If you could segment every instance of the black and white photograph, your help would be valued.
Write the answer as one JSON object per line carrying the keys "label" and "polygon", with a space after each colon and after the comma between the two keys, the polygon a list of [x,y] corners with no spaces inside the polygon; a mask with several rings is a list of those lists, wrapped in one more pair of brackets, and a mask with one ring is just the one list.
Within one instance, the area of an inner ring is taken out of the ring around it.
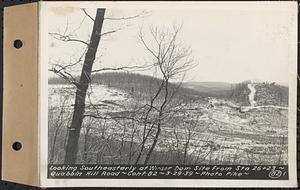
{"label": "black and white photograph", "polygon": [[[281,173],[269,174],[261,179],[288,179],[290,126],[291,78],[296,60],[296,46],[293,42],[296,38],[297,12],[291,10],[292,4],[260,3],[191,3],[161,3],[144,4],[131,2],[127,6],[117,3],[108,5],[100,3],[88,5],[70,4],[49,3],[44,8],[46,17],[43,31],[45,55],[43,63],[47,77],[47,126],[43,126],[47,132],[47,158],[48,178],[64,178],[56,172],[63,168],[68,170],[75,166],[85,170],[98,169],[105,166],[110,167],[118,166],[118,170],[132,170],[128,167],[149,166],[154,167],[166,178],[190,178],[215,177],[219,171],[225,171],[229,168],[247,167],[259,171],[267,172],[272,168]],[[147,178],[148,173],[133,171],[124,178]],[[94,178],[119,177],[116,173],[104,175],[98,172]],[[221,178],[231,177],[238,180],[241,175],[226,173]],[[165,166],[175,167],[171,177]],[[211,173],[203,173],[201,167],[210,167]],[[80,178],[81,174],[77,175],[74,168],[74,178]],[[258,174],[252,179],[260,179]],[[199,169],[199,176],[195,171]]]}

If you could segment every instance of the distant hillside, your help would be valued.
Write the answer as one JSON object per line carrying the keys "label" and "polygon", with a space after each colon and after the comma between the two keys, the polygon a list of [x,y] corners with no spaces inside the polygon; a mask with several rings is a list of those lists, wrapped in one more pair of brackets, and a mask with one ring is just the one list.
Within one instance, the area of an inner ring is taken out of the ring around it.
{"label": "distant hillside", "polygon": [[[170,90],[169,95],[176,91],[176,97],[182,99],[188,100],[197,99],[205,97],[213,97],[233,100],[238,104],[245,105],[249,105],[248,97],[249,91],[247,87],[247,83],[233,84],[221,82],[194,82],[190,83],[184,83],[180,84],[172,83],[168,86]],[[146,75],[139,74],[135,73],[115,72],[108,72],[106,73],[99,73],[92,76],[92,84],[98,84],[105,85],[111,88],[121,90],[131,95],[136,99],[140,100],[147,99],[154,96],[162,81],[160,79]],[[50,78],[48,82],[51,84],[67,84],[68,82],[63,79],[59,78]],[[161,97],[163,97],[165,93],[161,93]]]}
{"label": "distant hillside", "polygon": [[[250,89],[248,87],[249,81],[245,81],[240,83],[210,82],[188,82],[180,84],[172,83],[169,84],[169,93],[171,94],[176,91],[176,98],[188,100],[197,99],[205,97],[213,97],[225,99],[233,101],[239,105],[250,105],[249,98]],[[92,84],[100,84],[123,91],[140,100],[152,97],[154,96],[162,81],[162,80],[151,76],[134,73],[116,72],[109,72],[105,73],[100,73],[92,76]],[[276,84],[277,83],[257,82],[254,84],[256,91],[254,99],[257,103],[257,105],[271,105],[288,106],[288,87]],[[51,84],[67,84],[66,80],[59,78],[50,78],[48,82]],[[161,93],[161,98],[165,94]]]}
{"label": "distant hillside", "polygon": [[231,91],[235,84],[228,83],[222,82],[187,82],[182,84],[183,87],[192,89],[202,94],[205,94],[205,96],[222,97],[228,97],[231,93]]}
{"label": "distant hillside", "polygon": [[[92,76],[92,84],[98,84],[105,85],[109,87],[124,91],[129,94],[133,96],[137,99],[143,99],[153,97],[157,91],[162,82],[162,80],[151,76],[134,73],[116,72],[109,72],[103,73],[96,74]],[[193,98],[197,99],[202,96],[198,91],[188,88],[181,86],[180,84],[170,83],[169,85],[170,95],[176,91],[176,97],[183,99],[193,99]],[[49,84],[67,84],[68,82],[63,79],[59,78],[50,78],[48,81]],[[164,96],[164,92],[162,92],[160,96]]]}
{"label": "distant hillside", "polygon": [[[208,96],[223,98],[235,101],[237,104],[244,105],[250,105],[248,96],[250,92],[248,85],[251,81],[245,81],[241,83],[234,83],[236,84],[231,83],[219,82],[194,82],[184,83],[183,86],[189,88],[193,89],[203,94],[204,92]],[[288,87],[274,83],[264,82],[255,82],[254,84],[256,91],[254,99],[257,105],[269,105],[288,106],[288,97],[289,93],[288,91]]]}
{"label": "distant hillside", "polygon": [[[153,97],[157,91],[162,82],[162,80],[151,76],[134,73],[116,72],[110,72],[108,73],[103,73],[94,75],[92,79],[92,83],[106,85],[110,87],[122,90],[127,92],[134,96],[137,99],[141,99]],[[178,84],[170,83],[169,86],[169,94],[173,94],[176,90],[176,98],[182,98],[186,99],[195,98],[199,97],[199,93],[193,89],[185,88]],[[164,96],[164,90],[161,94],[161,96]]]}
{"label": "distant hillside", "polygon": [[243,105],[249,105],[248,95],[250,91],[247,86],[247,84],[251,81],[245,81],[241,83],[236,83],[216,82],[192,82],[184,83],[183,85],[184,87],[193,89],[197,91],[202,94],[204,94],[207,96],[226,99],[231,100],[238,104]]}
{"label": "distant hillside", "polygon": [[286,86],[281,85],[274,83],[265,82],[261,83],[255,83],[256,94],[255,95],[254,99],[257,103],[257,105],[271,105],[288,106],[289,96],[289,88]]}
{"label": "distant hillside", "polygon": [[208,92],[219,91],[223,91],[230,90],[231,88],[234,84],[223,82],[186,82],[182,84],[184,85],[182,86],[196,90],[200,92]]}

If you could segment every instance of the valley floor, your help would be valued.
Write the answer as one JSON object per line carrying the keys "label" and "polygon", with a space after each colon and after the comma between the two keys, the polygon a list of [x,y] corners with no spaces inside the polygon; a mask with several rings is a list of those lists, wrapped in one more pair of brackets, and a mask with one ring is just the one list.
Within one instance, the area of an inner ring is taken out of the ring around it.
{"label": "valley floor", "polygon": [[[164,123],[160,137],[150,162],[152,164],[253,164],[287,164],[288,136],[288,108],[283,106],[265,105],[256,106],[253,101],[250,106],[238,106],[232,101],[216,98],[207,97],[180,105],[180,111],[169,121]],[[78,163],[120,164],[134,164],[141,146],[143,129],[142,125],[132,123],[122,120],[111,120],[105,117],[129,111],[140,103],[134,100],[129,94],[97,84],[88,90],[86,114],[93,114],[102,115],[105,119],[87,117],[82,130]],[[49,137],[50,163],[62,163],[63,159],[66,133],[71,118],[74,101],[74,88],[67,85],[49,85],[49,96],[48,100],[49,108]],[[151,138],[145,143],[145,153],[149,150],[152,143]],[[141,161],[147,154],[141,154]],[[251,94],[252,100],[255,95]]]}

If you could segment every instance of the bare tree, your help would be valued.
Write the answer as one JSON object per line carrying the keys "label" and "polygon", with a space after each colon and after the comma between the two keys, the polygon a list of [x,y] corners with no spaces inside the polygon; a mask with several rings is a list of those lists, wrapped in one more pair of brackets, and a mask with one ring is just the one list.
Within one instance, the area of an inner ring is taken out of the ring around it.
{"label": "bare tree", "polygon": [[[68,115],[66,109],[66,102],[67,102],[69,98],[68,96],[63,96],[65,97],[60,97],[60,102],[61,102],[58,108],[59,112],[58,116],[54,120],[54,128],[52,144],[51,145],[49,155],[49,162],[50,164],[54,163],[55,153],[56,149],[56,145],[58,138],[60,132],[61,134],[61,131],[63,127],[64,126],[67,119],[68,119]],[[51,108],[54,109],[56,112],[56,109],[55,108]]]}
{"label": "bare tree", "polygon": [[85,58],[80,77],[80,79],[77,85],[75,101],[74,110],[71,126],[69,128],[69,134],[66,149],[65,164],[75,164],[76,160],[78,148],[78,142],[83,119],[84,118],[85,104],[85,100],[88,87],[90,83],[90,79],[93,65],[100,40],[101,36],[101,32],[103,24],[105,9],[97,9],[97,11],[91,36],[90,41],[88,45],[88,49],[85,55]]}
{"label": "bare tree", "polygon": [[[96,58],[97,51],[101,37],[111,34],[123,29],[123,27],[116,28],[109,31],[102,32],[102,28],[104,20],[109,20],[113,21],[134,19],[136,18],[145,16],[148,12],[144,11],[136,15],[125,17],[104,17],[105,13],[105,8],[97,8],[96,15],[94,19],[85,9],[81,9],[85,15],[84,19],[81,21],[80,26],[87,16],[93,23],[93,27],[91,35],[89,41],[85,41],[77,38],[71,33],[67,33],[68,29],[68,21],[64,32],[53,32],[49,33],[53,38],[59,40],[63,42],[73,42],[82,44],[86,47],[82,55],[75,62],[74,60],[67,64],[63,63],[53,63],[52,68],[48,70],[60,77],[64,79],[76,87],[76,91],[74,108],[72,120],[70,127],[68,129],[68,134],[66,144],[65,164],[74,164],[76,161],[78,149],[78,143],[82,126],[83,120],[85,116],[85,109],[86,105],[85,101],[87,93],[88,88],[91,83],[91,74],[103,71],[114,70],[123,70],[140,69],[148,66],[126,66],[118,68],[112,68],[106,67],[98,69],[93,70],[93,66]],[[81,69],[81,73],[79,77],[74,76],[74,73],[70,72],[74,68],[80,64],[83,60],[83,65]]]}
{"label": "bare tree", "polygon": [[[174,96],[175,91],[171,91],[169,86],[172,80],[182,75],[191,68],[193,60],[191,57],[191,50],[178,41],[178,34],[180,30],[180,27],[173,26],[173,29],[160,29],[157,27],[150,27],[149,31],[151,38],[147,40],[142,30],[140,31],[139,35],[139,39],[144,48],[148,52],[153,63],[153,67],[160,73],[161,83],[158,88],[155,94],[151,99],[148,105],[148,110],[145,117],[143,137],[144,137],[138,158],[137,157],[136,163],[138,163],[141,155],[144,150],[146,142],[153,133],[152,140],[151,144],[144,160],[144,164],[148,163],[159,139],[164,123],[168,118],[167,110]],[[149,122],[150,114],[155,115]],[[146,133],[147,128],[148,132]]]}

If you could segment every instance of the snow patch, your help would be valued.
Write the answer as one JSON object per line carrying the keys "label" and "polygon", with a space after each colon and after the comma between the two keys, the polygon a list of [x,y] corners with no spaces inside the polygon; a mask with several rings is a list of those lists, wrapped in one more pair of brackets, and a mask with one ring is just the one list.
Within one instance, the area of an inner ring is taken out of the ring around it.
{"label": "snow patch", "polygon": [[254,99],[256,91],[256,90],[253,83],[252,82],[248,84],[248,87],[250,91],[249,96],[248,94],[249,100],[251,107],[254,107],[256,103],[256,101]]}

